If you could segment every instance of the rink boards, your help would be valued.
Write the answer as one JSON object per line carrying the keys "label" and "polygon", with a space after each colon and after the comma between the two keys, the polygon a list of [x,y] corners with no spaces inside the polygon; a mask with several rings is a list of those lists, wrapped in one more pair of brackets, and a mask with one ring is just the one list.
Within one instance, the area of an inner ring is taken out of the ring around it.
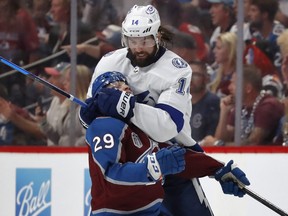
{"label": "rink boards", "polygon": [[[89,215],[90,187],[91,184],[88,171],[88,157],[86,148],[78,148],[44,147],[40,148],[26,147],[17,148],[7,147],[0,147],[0,215],[23,215],[28,216],[32,215],[47,216],[69,215],[70,216]],[[257,148],[252,147],[248,148],[205,148],[207,153],[215,158],[226,162],[232,159],[245,171],[251,183],[251,189],[274,204],[282,208],[283,210],[288,211],[288,205],[287,201],[288,191],[288,148],[277,147]],[[201,179],[202,185],[215,216],[236,216],[259,215],[271,216],[278,215],[262,204],[247,196],[241,199],[233,196],[223,194],[220,185],[213,179],[206,177]]]}

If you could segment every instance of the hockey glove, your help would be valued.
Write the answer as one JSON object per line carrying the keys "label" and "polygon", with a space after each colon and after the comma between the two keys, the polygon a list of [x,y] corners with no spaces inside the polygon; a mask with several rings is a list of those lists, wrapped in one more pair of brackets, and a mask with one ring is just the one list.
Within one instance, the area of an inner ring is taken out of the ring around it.
{"label": "hockey glove", "polygon": [[174,146],[174,147],[167,149],[169,148],[164,148],[157,152],[152,154],[148,155],[146,160],[145,161],[147,164],[148,174],[150,178],[154,181],[156,181],[161,180],[162,176],[162,175],[175,174],[180,172],[184,170],[185,168],[185,161],[184,157],[186,150],[183,148]]}
{"label": "hockey glove", "polygon": [[98,116],[99,116],[98,106],[97,105],[97,100],[96,102],[95,98],[89,98],[85,100],[85,103],[88,105],[85,107],[81,107],[80,110],[79,117],[80,121],[83,126],[83,127],[87,129],[88,127],[94,119]]}
{"label": "hockey glove", "polygon": [[239,184],[238,182],[242,183],[244,185],[250,185],[250,183],[246,176],[246,174],[239,168],[233,162],[233,160],[230,160],[227,165],[223,167],[215,173],[215,179],[220,182],[222,189],[225,194],[232,194],[235,196],[242,197],[246,194],[245,193],[242,189],[241,191],[241,185],[239,188]]}
{"label": "hockey glove", "polygon": [[106,116],[110,116],[116,118],[121,119],[127,122],[129,122],[131,118],[132,118],[134,114],[133,110],[135,106],[136,99],[133,95],[124,91],[120,91],[116,89],[110,88],[102,88],[97,95],[97,100],[99,111]]}

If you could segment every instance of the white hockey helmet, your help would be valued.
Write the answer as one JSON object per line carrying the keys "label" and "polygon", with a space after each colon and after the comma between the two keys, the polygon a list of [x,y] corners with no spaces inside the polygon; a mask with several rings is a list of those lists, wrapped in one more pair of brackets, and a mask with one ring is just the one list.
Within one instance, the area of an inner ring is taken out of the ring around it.
{"label": "white hockey helmet", "polygon": [[125,41],[125,36],[128,37],[144,37],[152,35],[158,47],[159,43],[157,36],[159,28],[161,24],[159,13],[155,7],[151,5],[143,6],[134,5],[129,11],[126,16],[123,22],[122,23],[122,44],[126,46],[128,45]]}

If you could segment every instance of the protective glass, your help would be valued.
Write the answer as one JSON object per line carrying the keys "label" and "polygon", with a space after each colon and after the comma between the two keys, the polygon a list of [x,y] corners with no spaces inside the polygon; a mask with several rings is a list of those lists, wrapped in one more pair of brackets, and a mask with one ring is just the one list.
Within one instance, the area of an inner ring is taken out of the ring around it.
{"label": "protective glass", "polygon": [[156,43],[153,37],[129,37],[125,36],[124,39],[124,41],[125,45],[131,49],[140,48],[150,48],[155,46],[156,44]]}

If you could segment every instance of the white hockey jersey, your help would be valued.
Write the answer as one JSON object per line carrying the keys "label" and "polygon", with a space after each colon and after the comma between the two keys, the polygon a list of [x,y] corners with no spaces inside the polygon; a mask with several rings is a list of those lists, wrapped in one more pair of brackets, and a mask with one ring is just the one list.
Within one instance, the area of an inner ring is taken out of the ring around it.
{"label": "white hockey jersey", "polygon": [[[192,72],[190,67],[184,60],[174,53],[168,50],[155,62],[145,67],[134,67],[127,55],[128,51],[126,47],[107,54],[100,60],[95,69],[88,91],[87,97],[91,97],[92,84],[96,77],[105,72],[110,71],[117,71],[123,73],[127,79],[128,83],[134,94],[137,98],[137,102],[134,109],[134,115],[131,119],[131,122],[141,129],[153,139],[159,142],[164,142],[175,138],[175,142],[188,146],[192,146],[196,143],[191,136],[191,130],[189,122],[192,110],[191,101],[191,96],[189,90]],[[161,109],[154,109],[155,106]]]}

